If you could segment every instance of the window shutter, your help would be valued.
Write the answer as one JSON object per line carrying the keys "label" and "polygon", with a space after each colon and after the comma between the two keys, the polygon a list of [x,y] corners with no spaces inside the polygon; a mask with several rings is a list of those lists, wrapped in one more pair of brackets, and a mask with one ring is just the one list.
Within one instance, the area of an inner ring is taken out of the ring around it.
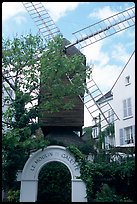
{"label": "window shutter", "polygon": [[132,109],[131,102],[131,98],[128,98],[127,101],[128,114],[128,116],[131,116],[132,114]]}
{"label": "window shutter", "polygon": [[120,129],[119,131],[120,139],[120,145],[124,145],[125,144],[124,135],[124,129]]}
{"label": "window shutter", "polygon": [[123,100],[123,109],[124,117],[127,117],[127,109],[126,100]]}

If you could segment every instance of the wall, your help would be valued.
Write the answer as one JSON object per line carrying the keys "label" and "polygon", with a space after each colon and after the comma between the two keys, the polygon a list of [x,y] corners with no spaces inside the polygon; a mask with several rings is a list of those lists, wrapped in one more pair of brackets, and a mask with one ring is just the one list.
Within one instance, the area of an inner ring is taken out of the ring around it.
{"label": "wall", "polygon": [[[135,125],[135,52],[132,57],[123,70],[123,71],[120,76],[112,90],[113,96],[113,106],[115,111],[118,115],[120,119],[120,120],[115,121],[115,134],[116,146],[120,146],[119,131],[120,128],[123,128],[129,126]],[[123,120],[123,100],[128,98],[131,97],[132,109],[133,116],[132,117],[125,120]],[[127,86],[125,86],[125,77],[129,75],[130,77],[131,84]]]}

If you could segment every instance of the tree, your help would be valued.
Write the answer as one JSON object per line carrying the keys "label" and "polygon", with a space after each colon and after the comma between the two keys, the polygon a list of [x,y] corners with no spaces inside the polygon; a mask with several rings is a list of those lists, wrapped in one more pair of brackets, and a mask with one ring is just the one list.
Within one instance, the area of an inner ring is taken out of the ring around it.
{"label": "tree", "polygon": [[[85,59],[84,55],[80,54],[76,54],[72,56],[66,56],[64,52],[64,42],[63,38],[60,36],[55,38],[55,41],[50,41],[48,45],[48,49],[44,52],[42,57],[41,60],[41,69],[42,67],[41,73],[42,71],[41,78],[41,88],[42,90],[46,90],[46,93],[40,96],[42,101],[45,101],[43,105],[45,110],[49,111],[50,112],[57,112],[61,109],[71,109],[74,107],[75,103],[74,98],[79,95],[83,95],[86,86],[85,82],[87,77],[91,76],[90,75],[90,68],[86,68],[84,64]],[[67,102],[66,100],[67,97]]]}
{"label": "tree", "polygon": [[[44,139],[43,135],[35,136],[36,132],[40,126],[38,121],[39,113],[39,101],[41,97],[41,87],[43,83],[46,88],[46,92],[53,96],[45,99],[42,105],[45,110],[52,112],[59,111],[60,108],[71,109],[74,105],[71,96],[78,95],[84,92],[85,84],[85,78],[90,75],[89,69],[86,70],[83,62],[84,58],[83,55],[76,55],[68,58],[65,54],[63,40],[62,36],[57,36],[45,46],[42,39],[39,35],[34,36],[30,34],[26,36],[16,37],[12,40],[8,39],[2,39],[2,70],[3,106],[7,105],[6,109],[3,108],[3,132],[2,143],[3,187],[9,189],[16,188],[16,174],[17,170],[22,169],[31,151],[34,151],[40,148],[44,148],[49,143]],[[71,79],[71,84],[70,81],[64,85],[61,79],[65,77]],[[64,105],[63,100],[64,96],[70,96],[70,101]],[[9,94],[12,89],[13,95]]]}

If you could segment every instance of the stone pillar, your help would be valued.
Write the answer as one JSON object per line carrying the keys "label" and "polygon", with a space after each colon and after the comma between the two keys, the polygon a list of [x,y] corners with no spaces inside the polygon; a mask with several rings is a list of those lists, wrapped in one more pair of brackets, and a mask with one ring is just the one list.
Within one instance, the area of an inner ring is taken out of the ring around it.
{"label": "stone pillar", "polygon": [[38,180],[22,180],[21,183],[20,198],[20,202],[36,202],[37,198],[37,194]]}
{"label": "stone pillar", "polygon": [[86,193],[86,186],[84,182],[80,179],[73,179],[71,180],[72,182],[72,193],[71,197],[72,196],[71,200],[73,201],[71,202],[87,202]]}

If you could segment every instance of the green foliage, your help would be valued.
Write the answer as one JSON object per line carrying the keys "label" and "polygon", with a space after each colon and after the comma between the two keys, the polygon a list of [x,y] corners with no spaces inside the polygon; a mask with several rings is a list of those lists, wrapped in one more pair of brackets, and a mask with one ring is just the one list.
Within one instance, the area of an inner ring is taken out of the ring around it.
{"label": "green foliage", "polygon": [[87,189],[87,197],[90,202],[90,198],[92,195],[92,184],[93,186],[92,177],[92,173],[90,169],[90,167],[88,161],[86,161],[86,156],[76,147],[72,145],[70,145],[67,149],[73,154],[80,167],[80,171],[81,175],[80,178],[85,182]]}
{"label": "green foliage", "polygon": [[109,186],[107,185],[109,184],[103,184],[101,187],[100,192],[99,190],[96,194],[96,197],[95,202],[116,202],[115,199],[115,195],[113,191],[114,190],[111,190]]}
{"label": "green foliage", "polygon": [[[106,153],[104,150],[102,155],[102,159],[97,159],[93,162],[91,162],[85,159],[86,158],[84,154],[78,149],[74,146],[68,147],[68,149],[72,154],[73,154],[80,166],[81,178],[86,183],[87,191],[87,196],[88,202],[129,202],[127,201],[132,202],[132,200],[135,200],[135,168],[135,161],[132,157],[129,161],[128,157],[126,160],[121,161],[109,162],[109,160],[103,159],[103,154],[106,158]],[[101,153],[100,152],[98,156],[99,158]]]}
{"label": "green foliage", "polygon": [[9,190],[8,193],[8,197],[7,198],[9,202],[19,202],[19,198],[20,192],[19,190],[14,191],[16,190]]}
{"label": "green foliage", "polygon": [[[30,152],[42,148],[46,147],[48,143],[43,137],[35,138],[32,137],[35,133],[39,127],[39,123],[35,122],[38,116],[37,109],[37,105],[34,105],[28,108],[29,103],[32,103],[34,99],[37,95],[37,91],[40,81],[38,81],[40,69],[40,62],[38,58],[43,51],[44,47],[41,39],[38,35],[34,36],[30,35],[25,36],[27,37],[21,36],[20,38],[16,37],[12,40],[7,39],[3,39],[2,44],[2,64],[3,84],[5,82],[5,89],[8,91],[12,90],[15,93],[11,96],[3,97],[3,103],[8,102],[9,106],[7,108],[3,113],[4,124],[2,142],[2,182],[4,189],[10,189],[15,188],[19,185],[16,182],[16,174],[17,170],[22,169],[29,156]],[[12,75],[14,83],[9,80],[8,74]]]}
{"label": "green foliage", "polygon": [[21,92],[22,88],[23,88],[24,93],[30,93],[28,92],[32,90],[30,89],[34,89],[34,85],[37,86],[38,84],[38,79],[40,68],[40,62],[38,58],[38,56],[42,53],[45,48],[42,39],[39,35],[34,36],[30,35],[18,37],[14,37],[14,39],[13,40],[7,39],[2,38],[2,61],[3,73],[10,73],[16,74],[12,76],[16,76],[15,81],[14,87],[17,91],[17,87]]}
{"label": "green foliage", "polygon": [[85,156],[78,148],[73,145],[71,145],[67,147],[68,151],[69,151],[75,156],[76,162],[78,162],[80,166],[85,160]]}
{"label": "green foliage", "polygon": [[[2,162],[3,168],[2,166],[3,174],[3,178],[2,176],[3,182],[3,186],[8,189],[13,187],[16,186],[16,175],[17,171],[23,169],[25,163],[29,157],[29,155],[31,151],[35,151],[41,148],[43,149],[45,147],[50,143],[47,141],[41,136],[34,138],[30,135],[32,135],[30,127],[25,127],[23,128],[18,128],[11,130],[10,130],[3,134],[2,141],[2,154],[3,154],[2,158]],[[12,172],[11,170],[12,168]]]}
{"label": "green foliage", "polygon": [[[62,37],[63,36],[58,36],[51,41],[50,41],[48,45],[48,49],[43,53],[41,60],[41,81],[42,89],[46,91],[47,92],[43,94],[45,95],[41,95],[42,106],[46,110],[50,112],[57,112],[61,109],[65,109],[69,110],[73,108],[75,104],[75,97],[79,95],[83,95],[84,93],[85,87],[85,83],[86,75],[90,75],[86,72],[84,63],[84,56],[79,54],[76,54],[72,56],[67,57],[64,52],[64,41]],[[68,80],[71,79],[71,82]]]}
{"label": "green foliage", "polygon": [[69,171],[67,167],[63,164],[59,162],[52,162],[47,164],[42,168],[42,169],[39,174],[38,194],[38,201],[59,202],[71,202],[71,176]]}
{"label": "green foliage", "polygon": [[131,200],[127,197],[123,197],[120,195],[116,195],[114,189],[111,189],[108,184],[104,183],[103,182],[102,186],[101,186],[99,191],[97,191],[96,195],[96,199],[94,199],[94,202],[134,202]]}

